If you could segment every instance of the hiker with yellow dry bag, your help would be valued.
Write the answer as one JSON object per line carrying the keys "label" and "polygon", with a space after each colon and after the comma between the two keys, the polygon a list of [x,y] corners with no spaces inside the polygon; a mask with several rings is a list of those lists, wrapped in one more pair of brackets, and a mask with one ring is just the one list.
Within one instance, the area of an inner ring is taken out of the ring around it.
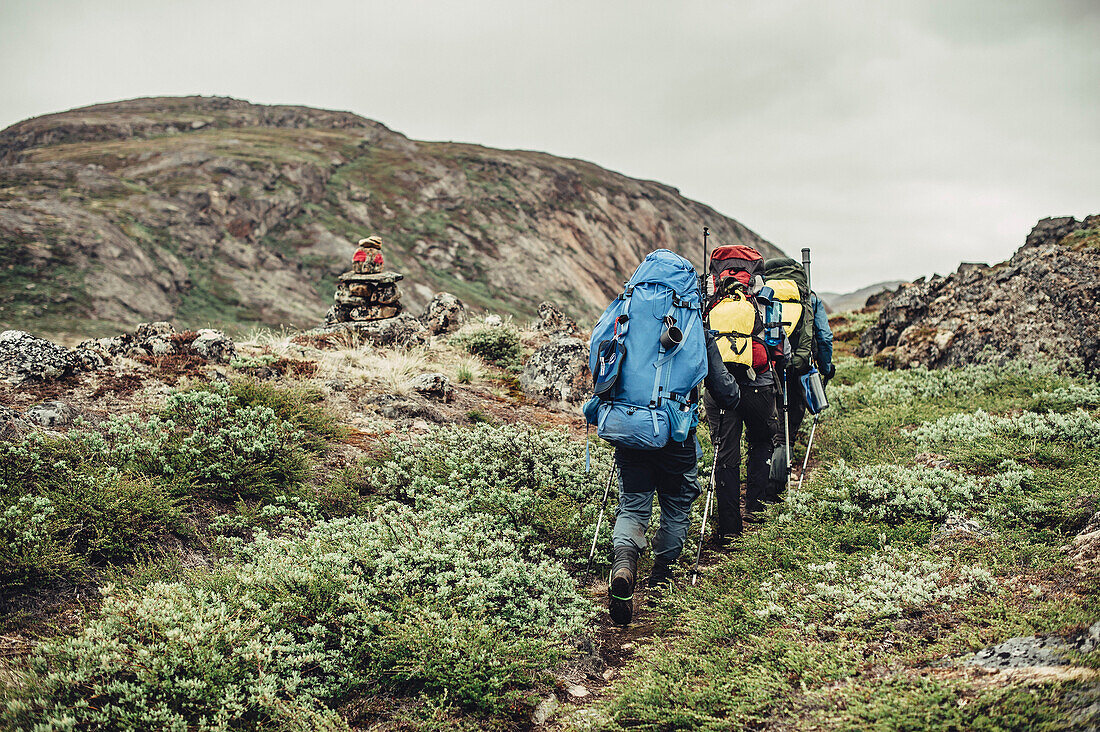
{"label": "hiker with yellow dry bag", "polygon": [[[767,307],[772,295],[764,286],[764,259],[756,249],[744,245],[717,246],[709,259],[709,270],[714,288],[707,315],[725,366],[738,383],[741,399],[737,410],[723,410],[705,394],[703,403],[712,439],[717,447],[715,474],[718,524],[714,542],[721,548],[743,533],[743,521],[758,523],[769,494],[768,489],[773,456],[781,440],[775,400],[778,379],[773,361],[774,349],[782,353],[784,340],[775,324],[766,323]],[[743,431],[748,445],[745,514],[741,511],[741,437]]]}

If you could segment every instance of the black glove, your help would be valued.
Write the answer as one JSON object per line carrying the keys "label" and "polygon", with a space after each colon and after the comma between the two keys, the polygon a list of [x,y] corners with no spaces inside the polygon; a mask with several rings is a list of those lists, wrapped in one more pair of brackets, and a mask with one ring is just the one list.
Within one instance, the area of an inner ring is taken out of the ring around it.
{"label": "black glove", "polygon": [[823,387],[827,385],[830,380],[835,376],[836,370],[835,364],[829,364],[829,365],[823,376]]}

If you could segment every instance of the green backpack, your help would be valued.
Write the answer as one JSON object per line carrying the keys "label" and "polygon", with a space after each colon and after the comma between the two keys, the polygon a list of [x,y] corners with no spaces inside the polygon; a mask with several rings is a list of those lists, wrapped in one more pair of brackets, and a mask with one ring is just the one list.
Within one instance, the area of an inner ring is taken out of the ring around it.
{"label": "green backpack", "polygon": [[813,341],[813,313],[806,274],[800,262],[788,257],[769,259],[765,261],[765,284],[780,280],[793,280],[797,287],[802,306],[798,321],[792,325],[788,336],[791,343],[792,353],[790,367],[795,373],[804,374],[810,370]]}

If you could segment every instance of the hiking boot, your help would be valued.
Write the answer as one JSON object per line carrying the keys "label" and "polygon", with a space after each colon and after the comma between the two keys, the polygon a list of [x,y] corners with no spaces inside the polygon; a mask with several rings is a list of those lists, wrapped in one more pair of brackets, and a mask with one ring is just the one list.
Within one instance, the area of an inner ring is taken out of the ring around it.
{"label": "hiking boot", "polygon": [[717,533],[712,536],[710,543],[715,549],[725,549],[730,547],[734,541],[742,537],[741,531],[735,533]]}
{"label": "hiking boot", "polygon": [[673,577],[674,572],[672,566],[657,559],[653,566],[648,581],[648,587],[651,589],[666,589],[672,585]]}
{"label": "hiking boot", "polygon": [[652,606],[658,602],[663,596],[673,585],[673,570],[671,566],[658,560],[654,564],[647,582],[649,591],[648,596],[648,604]]}
{"label": "hiking boot", "polygon": [[765,523],[765,518],[754,512],[746,512],[743,517],[743,522],[750,524],[755,524],[757,525]]}
{"label": "hiking boot", "polygon": [[633,613],[633,595],[636,577],[639,550],[632,546],[614,548],[614,559],[609,580],[609,615],[614,623],[625,626],[630,623]]}

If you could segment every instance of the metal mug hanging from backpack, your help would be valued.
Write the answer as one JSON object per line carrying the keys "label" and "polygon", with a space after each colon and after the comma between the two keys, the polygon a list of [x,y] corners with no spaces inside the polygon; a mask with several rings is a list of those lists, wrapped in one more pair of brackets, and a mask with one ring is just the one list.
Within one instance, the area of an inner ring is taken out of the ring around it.
{"label": "metal mug hanging from backpack", "polygon": [[663,349],[667,351],[676,348],[683,340],[683,334],[681,330],[674,325],[675,321],[671,316],[664,319],[664,328],[661,333],[660,338],[660,343]]}

